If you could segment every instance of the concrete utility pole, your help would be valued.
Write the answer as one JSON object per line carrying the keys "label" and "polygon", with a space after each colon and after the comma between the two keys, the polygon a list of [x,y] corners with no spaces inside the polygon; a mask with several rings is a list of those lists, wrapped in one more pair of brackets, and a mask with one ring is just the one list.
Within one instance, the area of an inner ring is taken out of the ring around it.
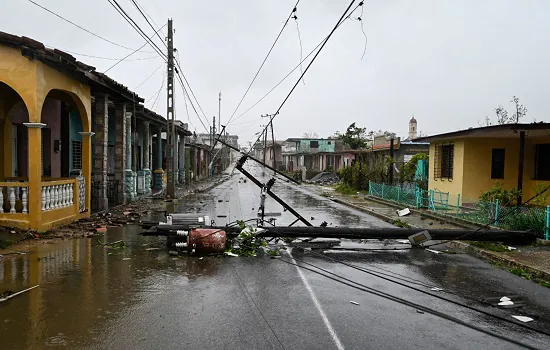
{"label": "concrete utility pole", "polygon": [[221,97],[222,95],[220,90],[219,95],[219,103],[218,120],[218,124],[219,122],[218,126],[219,126],[218,130],[221,130],[221,99],[222,99]]}
{"label": "concrete utility pole", "polygon": [[394,163],[393,164],[394,158],[394,139],[393,136],[390,140],[390,157],[392,161],[389,165],[389,185],[393,185]]}
{"label": "concrete utility pole", "polygon": [[173,37],[172,19],[168,19],[167,51],[167,119],[167,178],[168,182],[167,187],[167,196],[171,198],[175,198],[175,192],[176,183],[175,172],[177,159],[174,157],[176,144],[177,142],[175,128],[174,97],[174,89],[175,87],[173,83],[174,77],[174,60]]}
{"label": "concrete utility pole", "polygon": [[273,125],[272,120],[270,124],[271,128],[272,144],[273,156],[272,164],[273,163],[272,167],[276,169],[276,147],[274,133]]}
{"label": "concrete utility pole", "polygon": [[[212,128],[212,140],[211,145],[213,145],[215,140],[216,140],[216,118],[214,115],[213,119]],[[212,150],[211,155],[211,175],[213,178],[214,172],[214,166],[215,168],[214,161],[214,155],[213,151],[215,150]]]}

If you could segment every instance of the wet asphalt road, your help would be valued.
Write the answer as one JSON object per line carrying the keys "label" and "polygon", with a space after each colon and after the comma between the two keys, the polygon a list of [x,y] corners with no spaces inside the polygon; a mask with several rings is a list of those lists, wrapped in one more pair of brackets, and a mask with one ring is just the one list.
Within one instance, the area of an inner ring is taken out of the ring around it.
{"label": "wet asphalt road", "polygon": [[[8,257],[0,262],[0,292],[6,289],[15,290],[38,284],[39,288],[0,304],[0,348],[5,349],[183,349],[417,349],[514,349],[518,346],[427,313],[420,313],[414,308],[358,290],[282,261],[304,261],[362,284],[407,300],[433,308],[467,322],[543,349],[550,347],[550,338],[432,297],[329,260],[326,256],[384,273],[401,282],[428,291],[434,286],[452,293],[438,292],[447,297],[508,318],[512,315],[524,315],[536,318],[530,326],[550,330],[550,289],[544,288],[467,255],[435,254],[421,250],[316,253],[292,251],[293,260],[285,252],[280,260],[263,256],[248,258],[193,257],[173,258],[162,248],[164,243],[157,238],[136,236],[140,228],[128,226],[109,230],[104,239],[107,243],[122,239],[130,246],[122,250],[109,250],[91,239],[74,240],[41,247],[31,254]],[[259,189],[249,182],[239,182],[240,174],[236,173],[232,178],[208,193],[195,195],[179,206],[178,211],[207,213],[220,225],[236,220],[255,217],[259,202]],[[278,180],[273,190],[307,218],[319,225],[323,220],[334,226],[388,227],[386,223]],[[525,301],[523,308],[499,309],[480,302],[485,298],[519,294]],[[277,225],[292,223],[293,217],[272,200],[268,200],[266,212],[279,213]],[[376,249],[406,248],[398,243],[385,246],[376,240],[360,246]],[[359,246],[357,242],[342,242],[343,246]],[[249,168],[256,175],[262,173],[260,168]]]}

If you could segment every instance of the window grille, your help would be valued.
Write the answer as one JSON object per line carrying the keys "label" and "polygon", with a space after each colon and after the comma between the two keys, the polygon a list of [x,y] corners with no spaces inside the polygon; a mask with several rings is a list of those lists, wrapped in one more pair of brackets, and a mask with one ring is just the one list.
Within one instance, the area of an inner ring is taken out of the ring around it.
{"label": "window grille", "polygon": [[76,170],[82,170],[82,142],[80,141],[74,141],[73,139],[72,144],[72,167],[73,171]]}

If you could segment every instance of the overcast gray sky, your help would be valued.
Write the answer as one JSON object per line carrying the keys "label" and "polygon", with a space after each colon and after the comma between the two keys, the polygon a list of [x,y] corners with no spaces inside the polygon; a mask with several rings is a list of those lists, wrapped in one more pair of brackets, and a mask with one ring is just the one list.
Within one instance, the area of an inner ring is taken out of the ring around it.
{"label": "overcast gray sky", "polygon": [[[361,60],[365,40],[358,20],[349,20],[338,29],[305,77],[305,84],[300,84],[274,121],[276,138],[300,137],[304,132],[315,132],[324,137],[345,129],[352,121],[371,130],[389,130],[406,137],[410,117],[414,114],[423,133],[433,134],[476,126],[487,116],[494,118],[494,108],[502,103],[512,113],[511,97],[515,94],[529,110],[525,122],[548,120],[546,102],[549,95],[550,29],[550,0],[373,0],[364,2],[363,26],[369,41],[365,56]],[[175,43],[184,71],[204,111],[210,118],[218,113],[218,91],[222,91],[222,124],[228,120],[296,1],[292,0],[212,0],[206,1],[138,0],[159,26],[169,17],[174,19]],[[62,50],[108,58],[120,58],[132,52],[103,41],[66,23],[25,0],[0,0],[0,30],[20,36],[27,36]],[[106,0],[34,0],[42,5],[110,40],[132,48],[141,46],[145,42],[122,18]],[[300,46],[296,24],[291,20],[256,82],[235,116],[240,116],[300,62]],[[298,6],[298,23],[305,56],[328,34],[349,3],[349,0],[302,0]],[[274,112],[299,77],[298,70],[267,98],[245,115],[229,125],[229,131],[240,135],[241,143],[253,137],[262,122],[260,115]],[[123,62],[107,74],[132,90],[164,62],[158,58]],[[152,108],[166,71],[163,66],[145,83],[135,91],[150,102],[145,105],[165,115],[166,93],[162,88],[158,104]],[[149,35],[152,31],[129,0],[117,0]],[[80,60],[104,71],[115,61],[75,55]],[[187,121],[181,88],[177,85],[176,111],[178,119]],[[130,58],[150,58],[156,55],[147,47]],[[205,132],[197,117],[190,111],[191,122],[199,132]],[[359,9],[352,17],[362,14]]]}

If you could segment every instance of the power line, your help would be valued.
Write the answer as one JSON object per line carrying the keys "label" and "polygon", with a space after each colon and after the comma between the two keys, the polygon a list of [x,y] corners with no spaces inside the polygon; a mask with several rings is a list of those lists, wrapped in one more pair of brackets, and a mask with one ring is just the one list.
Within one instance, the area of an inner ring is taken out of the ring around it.
{"label": "power line", "polygon": [[[501,320],[545,335],[550,337],[550,332],[548,332],[534,328],[526,324],[516,322],[510,319],[486,311],[473,306],[462,303],[421,289],[392,279],[393,278],[406,282],[419,285],[428,288],[433,287],[423,282],[418,281],[404,275],[389,271],[392,274],[394,274],[401,277],[393,276],[389,274],[372,270],[348,263],[344,261],[327,256],[323,254],[312,251],[310,253],[341,264],[365,273],[413,290],[454,304],[483,314]],[[448,293],[461,297],[460,295],[446,291]],[[473,300],[477,302],[479,300]]]}
{"label": "power line", "polygon": [[[301,63],[303,59],[303,49],[301,35],[299,27],[298,18],[296,14],[292,17],[295,21],[300,48],[300,61]],[[303,73],[302,68],[302,64],[300,63],[300,67],[301,73]],[[305,81],[302,77],[302,81],[305,86]]]}
{"label": "power line", "polygon": [[[293,92],[296,88],[316,59],[325,46],[328,41],[344,19],[356,0],[352,0],[342,15],[321,46],[299,78],[281,104],[275,113],[271,116],[269,121],[263,130],[266,131],[268,126],[279,113],[290,97]],[[259,137],[256,142],[259,141]],[[354,9],[352,12],[356,10]]]}
{"label": "power line", "polygon": [[[118,61],[122,59],[120,58],[104,57],[86,54],[76,52],[63,49],[57,48],[54,46],[48,45],[44,45],[52,49],[56,49],[70,54],[87,57],[98,59],[114,61]],[[149,56],[151,57],[147,57],[125,60],[128,61],[135,61],[148,60],[158,58],[158,56]]]}
{"label": "power line", "polygon": [[362,33],[365,38],[364,48],[363,53],[361,59],[361,61],[364,57],[365,56],[368,42],[368,39],[366,34],[364,30],[363,20],[363,16],[364,12],[363,2],[360,3],[361,9],[361,15],[357,18],[355,19],[358,20],[360,22],[361,28]]}
{"label": "power line", "polygon": [[[319,44],[297,65],[270,90],[262,97],[255,103],[244,112],[234,119],[237,120],[243,116],[260,103],[288,78],[291,74],[299,68],[301,67],[302,63],[310,57],[328,38],[328,36],[327,36],[319,42]],[[350,18],[351,14],[350,13],[338,26],[342,25],[344,22]]]}
{"label": "power line", "polygon": [[281,347],[285,350],[285,348],[281,341],[264,315],[254,299],[246,287],[246,286],[242,280],[232,262],[231,261],[229,262],[238,279],[249,297],[262,317],[268,327],[271,331]]}
{"label": "power line", "polygon": [[363,291],[398,303],[404,305],[420,310],[475,330],[516,345],[531,349],[537,349],[535,347],[492,331],[462,320],[431,308],[395,296],[388,293],[383,292],[346,278],[310,263],[308,263],[303,260],[292,257],[292,259],[306,265],[312,266],[314,268],[309,268],[292,261],[287,260],[282,257],[276,260],[305,269],[322,276],[355,289]]}
{"label": "power line", "polygon": [[[183,89],[184,93],[184,97],[186,96],[190,103],[195,113],[201,122],[201,123],[207,132],[208,133],[209,132],[207,127],[204,124],[202,120],[202,118],[195,107],[192,100],[191,99],[188,92],[187,93],[187,89],[184,84],[182,78],[178,73],[176,76],[176,77],[178,80]],[[206,125],[210,125],[208,118],[205,117],[206,123]]]}
{"label": "power line", "polygon": [[155,100],[152,106],[152,110],[155,110],[157,105],[158,105],[160,93],[162,90],[164,86],[164,82],[166,77],[167,76],[163,75],[163,81],[161,87],[158,92]]}
{"label": "power line", "polygon": [[[175,62],[177,66],[176,72],[179,76],[180,74],[180,78],[183,77],[183,79],[187,84],[191,93],[197,104],[197,105],[205,118],[208,120],[208,118],[204,112],[197,98],[194,93],[190,84],[184,74],[179,62],[179,59],[175,59]],[[178,55],[179,57],[179,52]]]}
{"label": "power line", "polygon": [[133,49],[119,44],[103,37],[77,24],[64,17],[49,9],[39,4],[32,0],[27,0],[30,2],[40,8],[50,13],[63,20],[84,31],[104,41],[119,47],[129,50],[135,50]]}
{"label": "power line", "polygon": [[[190,98],[186,88],[179,74],[175,76],[179,79],[177,79],[181,86],[183,90],[184,94],[184,99],[187,97],[192,107],[200,122],[205,129],[208,134],[209,132],[209,130],[204,123],[201,117],[198,113],[191,99]],[[208,126],[209,125],[208,123],[208,119],[207,122]]]}
{"label": "power line", "polygon": [[293,8],[293,9],[284,23],[284,24],[272,45],[256,73],[237,106],[226,124],[230,122],[236,113],[238,109],[244,100],[249,91],[259,74],[266,62],[271,53],[279,39],[288,23],[293,14],[295,13],[300,0],[298,0]]}
{"label": "power line", "polygon": [[[155,31],[155,28],[150,22],[145,14],[138,5],[135,0],[131,0],[132,2],[144,18],[151,28]],[[157,31],[157,36],[161,42],[166,46],[164,47],[168,47],[166,43],[160,36]]]}
{"label": "power line", "polygon": [[140,3],[136,0],[135,2],[133,1],[136,6],[138,6],[138,9],[141,8],[147,17],[152,21],[156,28],[158,25],[154,20],[146,11],[143,5],[139,4]]}
{"label": "power line", "polygon": [[158,70],[164,66],[164,64],[162,64],[154,70],[147,78],[134,88],[132,89],[135,90],[141,86],[151,78]]}
{"label": "power line", "polygon": [[185,96],[185,92],[184,94],[184,98],[183,99],[185,107],[186,113],[189,123],[193,128],[196,132],[196,127],[194,125],[191,121],[188,108],[187,103]]}
{"label": "power line", "polygon": [[130,26],[140,34],[155,51],[158,54],[166,61],[167,57],[157,45],[150,39],[148,37],[138,24],[131,18],[116,0],[108,0],[108,1],[130,25]]}
{"label": "power line", "polygon": [[148,103],[153,97],[157,96],[157,100],[158,98],[158,96],[164,85],[165,79],[165,77],[166,73],[163,74],[163,79],[161,85],[161,86],[158,91],[154,93],[151,97],[144,102],[144,105]]}
{"label": "power line", "polygon": [[[151,39],[146,37],[146,41],[141,47],[135,50],[124,57],[110,67],[105,71],[104,70],[104,74],[125,60],[129,57],[134,54],[142,48],[146,46],[148,44],[148,40],[147,39]],[[161,30],[166,26],[166,24],[157,30],[157,32]],[[153,36],[155,35],[154,33]],[[163,58],[162,56],[161,58]]]}

